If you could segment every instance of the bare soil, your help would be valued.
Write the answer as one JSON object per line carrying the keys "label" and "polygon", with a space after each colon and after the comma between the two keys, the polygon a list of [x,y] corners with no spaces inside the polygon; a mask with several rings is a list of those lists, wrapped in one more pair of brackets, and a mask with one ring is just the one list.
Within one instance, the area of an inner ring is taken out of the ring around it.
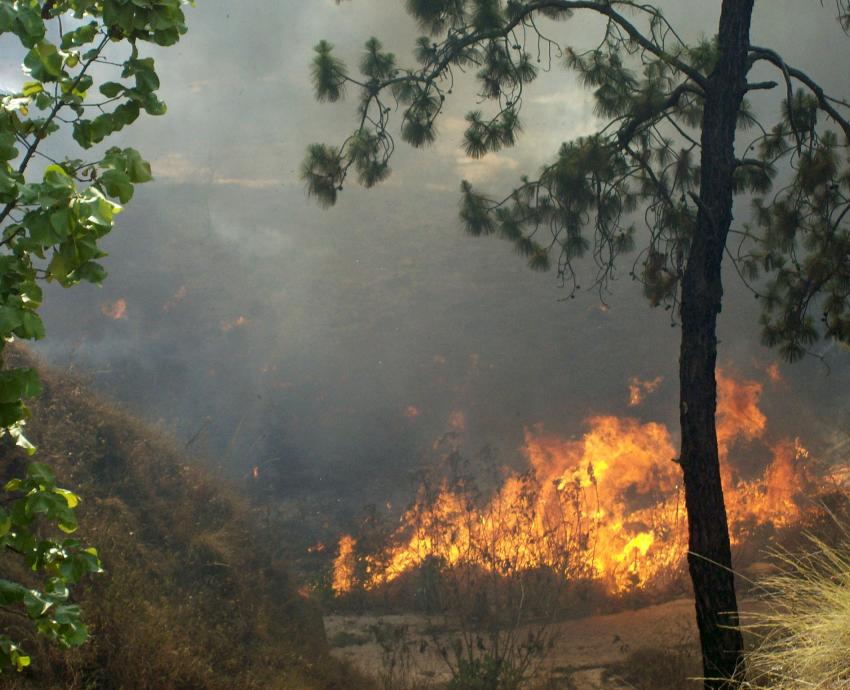
{"label": "bare soil", "polygon": [[[637,610],[564,621],[553,626],[556,639],[554,647],[547,654],[536,676],[542,687],[576,690],[609,690],[630,689],[636,686],[618,678],[616,673],[632,658],[633,653],[643,649],[666,650],[681,650],[695,647],[696,633],[693,604],[690,599],[679,599]],[[430,688],[449,679],[448,669],[432,643],[435,635],[448,638],[452,631],[439,628],[437,619],[414,614],[381,616],[361,615],[334,615],[326,617],[325,624],[333,655],[349,662],[368,675],[378,678],[386,671],[386,657],[370,628],[376,625],[407,626],[407,633],[409,669],[406,674],[410,688]]]}

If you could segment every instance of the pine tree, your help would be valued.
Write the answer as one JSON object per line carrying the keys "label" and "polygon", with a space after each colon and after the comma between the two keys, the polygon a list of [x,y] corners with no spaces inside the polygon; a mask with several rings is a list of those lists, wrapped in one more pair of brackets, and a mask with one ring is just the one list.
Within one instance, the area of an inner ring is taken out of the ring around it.
{"label": "pine tree", "polygon": [[[780,51],[749,43],[754,0],[724,0],[714,38],[690,45],[656,6],[630,0],[406,0],[407,10],[425,33],[415,44],[415,67],[404,68],[372,37],[353,77],[324,40],[317,45],[312,74],[318,100],[338,101],[350,87],[358,96],[357,126],[341,145],[310,145],[301,171],[309,193],[323,205],[332,205],[351,171],[368,188],[386,178],[395,144],[390,119],[399,111],[401,139],[418,148],[431,143],[458,70],[475,70],[480,98],[494,104],[491,113],[469,111],[464,141],[467,154],[477,158],[513,145],[520,132],[523,95],[538,75],[537,52],[557,54],[593,93],[597,115],[606,122],[595,134],[565,143],[536,178],[526,177],[504,198],[491,197],[462,182],[461,220],[472,235],[497,235],[511,242],[534,270],[555,269],[571,292],[578,290],[575,267],[582,258],[595,266],[595,288],[603,292],[623,260],[651,303],[668,307],[681,326],[680,373],[681,455],[689,528],[689,569],[693,584],[707,688],[728,687],[743,671],[728,527],[721,483],[716,430],[716,323],[722,304],[721,266],[726,253],[747,286],[761,299],[763,339],[790,360],[799,359],[819,337],[850,342],[850,186],[848,101],[828,94],[812,77],[784,61]],[[603,39],[590,50],[562,46],[551,37],[553,27],[589,13],[605,21]],[[745,96],[756,89],[777,94],[776,121],[763,123],[752,111]],[[753,196],[753,222],[733,225],[733,203],[736,195]],[[748,82],[751,67],[760,63],[775,69],[775,81]],[[835,0],[838,19],[845,33],[850,29],[850,1]]]}

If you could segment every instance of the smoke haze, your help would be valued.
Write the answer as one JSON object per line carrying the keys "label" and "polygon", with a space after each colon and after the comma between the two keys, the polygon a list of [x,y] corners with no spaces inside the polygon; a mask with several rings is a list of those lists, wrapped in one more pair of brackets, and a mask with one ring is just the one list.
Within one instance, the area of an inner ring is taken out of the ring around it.
{"label": "smoke haze", "polygon": [[[336,207],[325,212],[306,199],[297,171],[308,142],[339,140],[354,124],[354,103],[331,106],[314,103],[309,82],[310,49],[321,37],[330,40],[351,65],[368,36],[380,36],[404,63],[417,31],[399,1],[355,0],[337,6],[332,2],[202,0],[189,14],[190,32],[176,48],[155,53],[169,112],[165,118],[140,120],[116,144],[137,146],[152,162],[156,182],[140,187],[107,242],[109,278],[103,288],[49,289],[44,314],[49,337],[40,349],[50,361],[87,370],[96,386],[151,420],[159,420],[238,478],[256,470],[271,496],[285,498],[307,490],[334,496],[353,511],[368,501],[408,497],[410,475],[426,459],[433,439],[449,430],[460,434],[471,451],[489,443],[510,463],[527,426],[535,423],[564,436],[581,433],[583,419],[595,413],[635,414],[676,427],[678,332],[663,309],[651,310],[624,268],[604,306],[594,292],[566,301],[554,274],[534,274],[500,241],[465,237],[457,221],[458,185],[464,176],[483,188],[500,190],[553,155],[559,142],[594,130],[591,98],[558,66],[529,89],[521,145],[476,162],[464,158],[459,148],[463,114],[475,101],[459,85],[434,148],[416,152],[400,144],[390,179],[376,190],[346,189]],[[847,420],[850,361],[847,351],[820,344],[830,370],[813,358],[781,369],[784,383],[763,401],[786,435],[824,441]],[[832,8],[793,0],[761,2],[754,21],[754,43],[778,46],[793,64],[810,71],[843,95],[850,44],[833,19]],[[762,379],[778,355],[759,345],[756,303],[730,272],[721,329],[721,363]],[[669,3],[670,17],[690,38],[714,32],[716,3]],[[629,380],[662,380],[637,412],[629,411]],[[596,26],[592,22],[566,29],[564,40],[579,40]]]}

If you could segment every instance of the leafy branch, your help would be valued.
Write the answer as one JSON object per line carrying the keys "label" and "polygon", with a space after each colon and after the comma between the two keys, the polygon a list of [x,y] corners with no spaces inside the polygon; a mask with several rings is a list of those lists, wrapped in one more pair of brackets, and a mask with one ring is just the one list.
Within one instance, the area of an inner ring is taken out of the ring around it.
{"label": "leafy branch", "polygon": [[[63,128],[70,129],[77,144],[86,151],[136,120],[143,110],[152,115],[164,114],[165,106],[155,94],[160,85],[152,57],[140,57],[138,43],[172,46],[186,30],[182,0],[102,0],[52,0],[43,5],[36,0],[0,0],[0,35],[12,34],[20,45],[26,81],[18,92],[3,94],[0,103],[0,303],[0,434],[31,456],[36,450],[23,433],[29,413],[24,401],[41,393],[41,382],[33,368],[7,368],[3,356],[6,345],[16,339],[37,340],[46,336],[38,311],[43,298],[41,281],[54,281],[67,288],[83,281],[100,284],[106,275],[98,242],[112,230],[114,218],[133,195],[134,185],[151,180],[150,166],[135,149],[108,148],[96,161],[45,155],[39,147]],[[0,505],[0,546],[32,572],[32,586],[0,578],[0,609],[28,619],[36,631],[63,647],[82,644],[89,635],[78,607],[72,603],[70,588],[86,575],[102,571],[96,550],[66,535],[77,530],[75,510],[80,500],[73,492],[59,487],[49,467],[32,461],[23,477],[10,479],[3,488],[7,496]],[[26,668],[31,660],[5,631],[0,636],[0,670]],[[97,102],[91,103],[90,92],[96,84],[90,69],[94,65],[118,68],[120,80],[99,83]],[[37,154],[51,162],[36,176],[27,176]],[[130,55],[122,59],[106,59],[108,47],[124,47]],[[90,119],[85,113],[93,105],[99,114]],[[59,36],[57,44],[47,37]]]}

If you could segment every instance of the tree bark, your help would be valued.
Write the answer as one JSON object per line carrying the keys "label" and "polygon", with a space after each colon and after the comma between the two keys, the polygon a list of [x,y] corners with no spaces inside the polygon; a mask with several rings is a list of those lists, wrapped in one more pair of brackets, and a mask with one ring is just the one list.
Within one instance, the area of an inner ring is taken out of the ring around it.
{"label": "tree bark", "polygon": [[681,304],[682,337],[680,355],[680,394],[681,454],[689,528],[689,569],[693,585],[706,688],[726,688],[742,672],[742,637],[737,625],[737,604],[732,570],[730,541],[721,480],[716,430],[716,387],[715,372],[717,349],[716,326],[722,298],[721,264],[726,241],[732,220],[735,130],[738,114],[745,91],[750,24],[754,0],[723,0],[719,30],[719,60],[708,80],[703,113],[700,198],[696,227],[683,277]]}

